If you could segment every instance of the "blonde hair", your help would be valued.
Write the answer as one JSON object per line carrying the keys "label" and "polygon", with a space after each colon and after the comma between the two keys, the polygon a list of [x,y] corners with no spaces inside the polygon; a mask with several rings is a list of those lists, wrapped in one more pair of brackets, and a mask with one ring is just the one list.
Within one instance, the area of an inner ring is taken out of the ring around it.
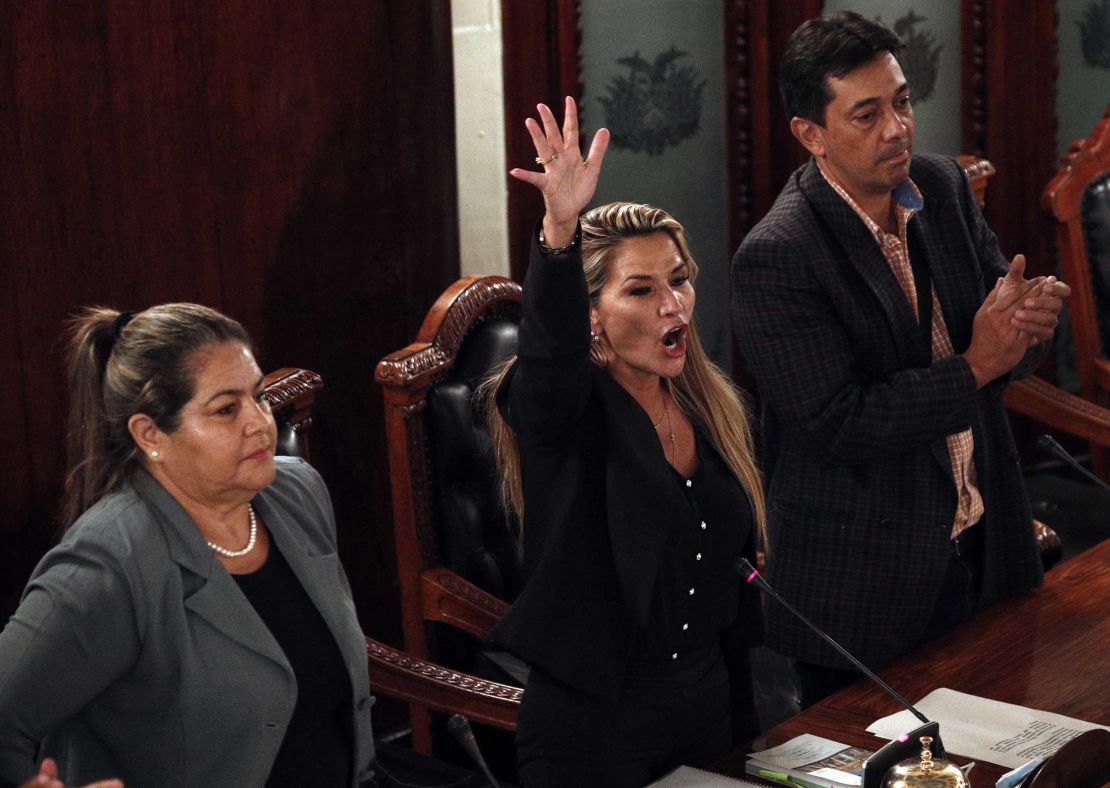
{"label": "blonde hair", "polygon": [[[747,493],[751,503],[758,537],[758,550],[767,546],[764,490],[762,474],[756,466],[746,398],[708,357],[692,321],[687,334],[686,361],[682,372],[667,384],[682,410],[705,427],[714,446]],[[608,277],[617,249],[626,239],[661,232],[667,233],[688,265],[691,284],[697,279],[698,267],[689,251],[682,225],[662,209],[642,204],[618,202],[594,208],[581,217],[581,252],[590,305],[596,305]],[[518,446],[514,432],[501,415],[496,403],[496,393],[516,358],[510,357],[490,375],[479,390],[485,409],[500,476],[501,495],[505,505],[523,526],[524,506]],[[605,366],[607,361],[598,343],[592,342],[590,357],[596,365]]]}

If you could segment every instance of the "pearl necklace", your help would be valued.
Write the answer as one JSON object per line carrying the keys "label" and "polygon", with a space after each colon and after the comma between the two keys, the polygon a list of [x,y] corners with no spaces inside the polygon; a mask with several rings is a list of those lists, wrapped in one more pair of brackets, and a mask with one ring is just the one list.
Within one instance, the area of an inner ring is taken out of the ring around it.
{"label": "pearl necklace", "polygon": [[250,524],[249,537],[248,542],[245,547],[239,550],[230,550],[214,543],[206,540],[207,545],[219,555],[229,558],[237,558],[246,555],[252,551],[256,544],[257,530],[257,518],[252,506],[248,503],[248,511]]}

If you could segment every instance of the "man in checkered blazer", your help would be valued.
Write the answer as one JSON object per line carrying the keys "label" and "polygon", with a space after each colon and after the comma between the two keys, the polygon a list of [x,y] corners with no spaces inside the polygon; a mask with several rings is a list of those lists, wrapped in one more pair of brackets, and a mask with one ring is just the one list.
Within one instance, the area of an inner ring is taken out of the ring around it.
{"label": "man in checkered blazer", "polygon": [[[763,408],[762,430],[770,536],[767,577],[788,600],[874,669],[1002,597],[1027,591],[1043,580],[1028,501],[1001,396],[1007,381],[1035,367],[1051,338],[1068,286],[1052,277],[1024,278],[1024,257],[1007,262],[982,217],[963,172],[951,158],[913,153],[914,121],[909,88],[897,59],[900,41],[893,32],[853,12],[806,22],[794,33],[783,56],[780,83],[792,132],[813,157],[791,177],[768,215],[751,231],[736,254],[732,268],[732,315],[742,354],[752,368]],[[767,645],[795,658],[805,706],[857,677],[839,655],[779,605],[767,607]]]}

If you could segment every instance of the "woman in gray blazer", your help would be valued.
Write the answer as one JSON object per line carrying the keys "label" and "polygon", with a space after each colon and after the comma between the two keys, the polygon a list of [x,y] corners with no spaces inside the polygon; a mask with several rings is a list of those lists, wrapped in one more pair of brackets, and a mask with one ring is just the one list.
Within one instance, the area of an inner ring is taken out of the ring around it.
{"label": "woman in gray blazer", "polygon": [[317,473],[301,460],[274,457],[276,433],[248,336],[240,324],[208,308],[189,304],[167,304],[134,315],[93,307],[76,320],[71,346],[70,474],[67,480],[66,535],[36,567],[19,607],[0,636],[0,780],[13,784],[56,768],[67,785],[118,777],[130,786],[354,785],[367,777],[373,756],[366,654],[346,576],[337,558],[334,516],[325,486]]}

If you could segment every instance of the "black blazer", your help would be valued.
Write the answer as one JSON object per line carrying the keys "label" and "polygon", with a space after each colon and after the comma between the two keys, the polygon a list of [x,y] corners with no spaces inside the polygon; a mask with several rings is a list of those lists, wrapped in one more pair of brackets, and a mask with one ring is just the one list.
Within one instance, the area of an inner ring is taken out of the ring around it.
{"label": "black blazer", "polygon": [[[1032,588],[1042,580],[1027,497],[1002,397],[1005,378],[976,391],[971,369],[959,355],[932,362],[929,342],[876,242],[855,212],[834,192],[812,160],[793,174],[768,215],[751,231],[736,254],[732,268],[732,316],[742,354],[752,366],[763,406],[770,537],[769,578],[783,595],[866,662],[877,667],[905,651],[919,639],[934,607],[948,558],[956,495],[945,435],[972,427],[975,463],[985,507],[984,604]],[[908,224],[910,255],[916,269],[924,265],[934,283],[956,354],[968,349],[975,312],[1007,265],[958,165],[951,158],[917,154],[910,174],[924,196],[924,207]],[[768,607],[768,646],[801,659],[836,666],[847,666],[833,650],[777,606]],[[1043,353],[1043,347],[1028,354],[1020,369],[1030,369]]]}
{"label": "black blazer", "polygon": [[[534,245],[525,285],[518,360],[498,393],[499,406],[516,433],[520,450],[526,506],[523,530],[526,585],[512,607],[491,634],[494,641],[563,682],[598,696],[614,699],[618,693],[636,623],[646,626],[668,532],[680,501],[662,449],[646,413],[610,375],[589,361],[588,299],[579,253],[544,257]],[[762,637],[757,600],[737,583],[741,615],[724,640],[726,655],[746,646],[753,628]]]}

